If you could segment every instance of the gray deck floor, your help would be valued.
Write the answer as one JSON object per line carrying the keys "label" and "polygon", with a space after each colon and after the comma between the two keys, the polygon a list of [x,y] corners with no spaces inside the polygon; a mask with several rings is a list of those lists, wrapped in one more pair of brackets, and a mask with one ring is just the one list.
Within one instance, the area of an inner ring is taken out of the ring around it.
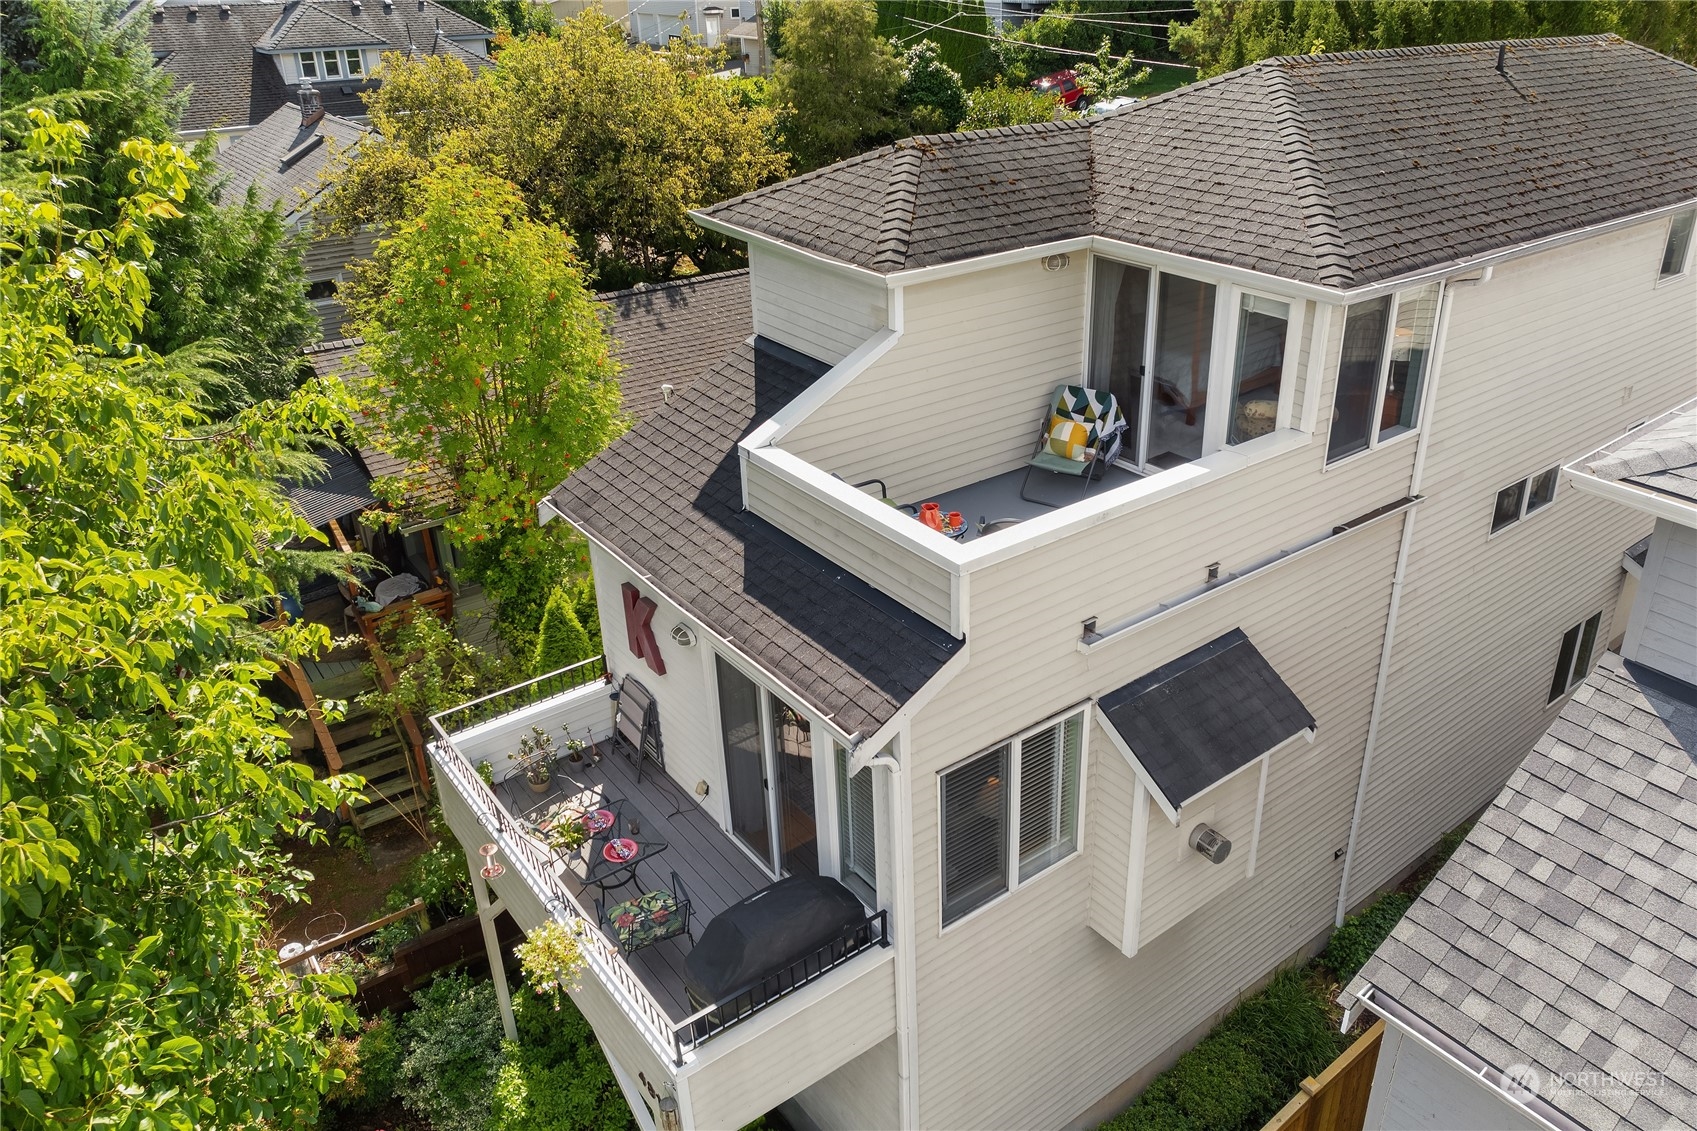
{"label": "gray deck floor", "polygon": [[1138,474],[1115,466],[1109,468],[1103,478],[1086,485],[1084,481],[1041,471],[1032,472],[1028,493],[1035,502],[1020,497],[1027,471],[1022,468],[944,492],[935,498],[944,512],[959,511],[967,522],[968,532],[963,541],[975,540],[980,519],[992,522],[1004,519],[1025,520],[1049,513],[1056,509],[1108,491],[1141,478]]}
{"label": "gray deck floor", "polygon": [[[583,792],[597,792],[608,799],[624,799],[639,810],[643,828],[666,842],[666,850],[638,863],[633,883],[608,890],[608,904],[632,898],[645,891],[671,888],[671,871],[677,871],[692,903],[691,935],[696,938],[716,913],[774,882],[745,852],[725,834],[690,794],[650,765],[637,785],[635,768],[625,758],[608,755],[598,763],[558,763],[548,794],[534,794],[521,779],[504,781],[496,787],[497,797],[516,815]],[[683,962],[691,943],[680,936],[643,949],[629,958],[630,966],[676,1022],[692,1014],[683,983]],[[568,868],[565,879],[592,915],[599,889],[583,886]]]}

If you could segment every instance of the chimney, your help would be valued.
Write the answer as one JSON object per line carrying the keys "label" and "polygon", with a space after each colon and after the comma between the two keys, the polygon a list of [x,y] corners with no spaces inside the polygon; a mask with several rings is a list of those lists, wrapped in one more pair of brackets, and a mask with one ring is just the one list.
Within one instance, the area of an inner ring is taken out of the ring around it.
{"label": "chimney", "polygon": [[324,112],[319,94],[313,87],[310,81],[303,80],[299,89],[299,101],[301,112],[301,129],[310,128],[323,118]]}

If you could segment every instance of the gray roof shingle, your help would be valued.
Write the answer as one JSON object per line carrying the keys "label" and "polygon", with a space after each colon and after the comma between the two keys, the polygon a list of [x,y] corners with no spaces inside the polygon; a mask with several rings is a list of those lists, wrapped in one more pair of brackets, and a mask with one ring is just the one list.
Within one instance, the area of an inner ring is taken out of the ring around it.
{"label": "gray roof shingle", "polygon": [[961,646],[957,640],[742,508],[737,441],[823,375],[829,366],[758,337],[736,349],[666,405],[660,406],[549,496],[562,513],[652,577],[659,589],[786,684],[801,702],[826,716],[845,733],[870,733],[892,716]]}
{"label": "gray roof shingle", "polygon": [[615,352],[623,368],[619,378],[625,413],[641,419],[662,403],[662,384],[672,384],[674,394],[683,390],[738,343],[753,334],[749,272],[740,270],[640,286],[597,296],[610,307]]}
{"label": "gray roof shingle", "polygon": [[1651,426],[1633,433],[1617,445],[1606,446],[1597,457],[1583,466],[1589,474],[1606,481],[1622,481],[1690,502],[1697,502],[1697,402],[1692,402],[1654,422]]}
{"label": "gray roof shingle", "polygon": [[1697,923],[1697,690],[1607,653],[1458,849],[1359,975],[1497,1069],[1528,1063],[1547,1081],[1566,1073],[1650,1072],[1655,1085],[1546,1090],[1542,1098],[1593,1131],[1664,1128],[1697,1119],[1697,1114]]}
{"label": "gray roof shingle", "polygon": [[[1609,35],[1275,58],[1093,119],[911,139],[704,209],[702,215],[873,270],[890,273],[1091,233],[1303,281],[1347,289],[1697,198],[1697,70]],[[1495,70],[1498,47],[1505,49],[1505,74]]]}
{"label": "gray roof shingle", "polygon": [[353,150],[368,131],[366,127],[332,114],[325,114],[310,126],[302,127],[300,110],[295,105],[285,105],[219,151],[216,162],[236,186],[254,185],[262,206],[281,205],[284,217],[292,217],[321,191],[321,176],[335,154]]}

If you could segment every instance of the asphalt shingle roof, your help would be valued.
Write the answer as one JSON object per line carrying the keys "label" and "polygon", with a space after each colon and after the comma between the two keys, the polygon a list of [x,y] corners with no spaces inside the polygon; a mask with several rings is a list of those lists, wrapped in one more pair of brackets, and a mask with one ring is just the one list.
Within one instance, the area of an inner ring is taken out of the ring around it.
{"label": "asphalt shingle roof", "polygon": [[1126,742],[1174,810],[1293,736],[1316,725],[1312,715],[1240,629],[1234,630],[1107,694],[1098,700],[1106,723]]}
{"label": "asphalt shingle roof", "polygon": [[827,716],[846,733],[871,734],[947,662],[961,643],[743,508],[737,442],[827,371],[828,365],[758,337],[733,349],[726,358],[579,470],[549,497],[555,507],[650,576],[664,593],[777,677],[805,704]]}
{"label": "asphalt shingle roof", "polygon": [[1616,1074],[1637,1086],[1547,1089],[1540,1096],[1592,1131],[1697,1126],[1697,690],[1607,653],[1464,841],[1359,976],[1499,1070],[1529,1063],[1546,1082],[1566,1073]]}
{"label": "asphalt shingle roof", "polygon": [[[123,17],[142,23],[159,66],[173,75],[179,88],[189,87],[189,98],[180,125],[186,131],[257,124],[296,96],[283,80],[275,58],[262,52],[324,48],[365,47],[453,55],[476,65],[485,61],[481,53],[494,32],[430,0],[363,1],[356,7],[352,0],[162,0],[132,0]],[[317,80],[325,108],[347,116],[365,113],[358,95],[376,84],[344,76]],[[444,36],[438,43],[438,24]]]}
{"label": "asphalt shingle roof", "polygon": [[218,152],[217,163],[236,186],[255,185],[262,206],[281,204],[284,217],[291,217],[321,190],[321,176],[335,155],[353,149],[368,131],[364,126],[332,114],[325,114],[310,126],[302,128],[300,109],[293,105],[285,105]]}
{"label": "asphalt shingle roof", "polygon": [[1649,428],[1633,433],[1618,446],[1610,446],[1584,467],[1588,474],[1607,481],[1622,481],[1691,502],[1697,502],[1697,401],[1669,414]]}
{"label": "asphalt shingle roof", "polygon": [[[1697,198],[1697,69],[1611,36],[1457,45],[1270,59],[1107,115],[1080,121],[913,138],[702,210],[704,215],[882,273],[952,261],[1089,233],[1327,286],[1351,288]],[[1499,46],[1505,51],[1504,73],[1495,70]]]}
{"label": "asphalt shingle roof", "polygon": [[662,384],[672,384],[675,396],[736,345],[753,334],[751,295],[747,270],[700,276],[598,295],[610,307],[617,356],[623,368],[620,378],[624,412],[640,419],[662,403]]}
{"label": "asphalt shingle roof", "polygon": [[322,526],[334,520],[359,512],[377,503],[370,486],[371,476],[353,455],[343,450],[326,448],[315,452],[325,463],[324,475],[305,481],[285,480],[281,483],[294,510],[312,526]]}

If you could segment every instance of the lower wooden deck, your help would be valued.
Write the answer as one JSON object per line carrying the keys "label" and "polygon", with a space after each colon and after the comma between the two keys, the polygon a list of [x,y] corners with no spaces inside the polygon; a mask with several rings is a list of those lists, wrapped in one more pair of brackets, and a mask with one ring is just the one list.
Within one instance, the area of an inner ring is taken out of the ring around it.
{"label": "lower wooden deck", "polygon": [[[608,754],[596,762],[557,762],[548,793],[534,793],[520,775],[497,784],[496,796],[516,816],[576,795],[624,801],[639,812],[643,831],[666,842],[667,849],[637,864],[634,881],[609,891],[605,899],[612,904],[649,890],[670,889],[675,870],[692,904],[691,936],[698,938],[705,925],[722,910],[774,882],[752,857],[730,838],[694,798],[659,770],[647,766],[639,784],[635,767],[625,759]],[[692,942],[680,936],[637,951],[627,961],[675,1022],[693,1014],[683,983],[683,961]],[[592,916],[599,889],[584,884],[568,868],[563,878]]]}

